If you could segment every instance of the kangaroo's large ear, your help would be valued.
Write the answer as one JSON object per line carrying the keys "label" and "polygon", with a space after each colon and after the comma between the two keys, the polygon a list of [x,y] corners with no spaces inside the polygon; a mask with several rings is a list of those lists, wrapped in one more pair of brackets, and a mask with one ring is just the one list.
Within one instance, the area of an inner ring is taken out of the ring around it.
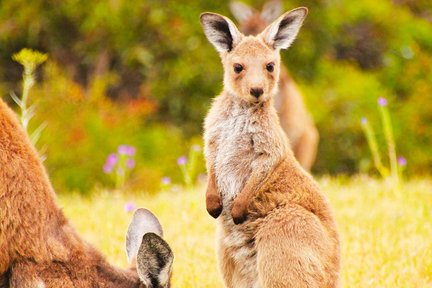
{"label": "kangaroo's large ear", "polygon": [[156,216],[146,209],[141,208],[136,211],[129,226],[126,238],[126,248],[129,261],[134,266],[136,265],[138,274],[142,282],[148,287],[167,287],[169,283],[171,273],[171,269],[173,261],[173,254],[168,244],[161,238],[163,234],[162,228]]}
{"label": "kangaroo's large ear", "polygon": [[282,4],[280,0],[272,0],[265,3],[262,9],[261,16],[267,23],[270,23],[276,19],[282,12]]}
{"label": "kangaroo's large ear", "polygon": [[238,22],[243,22],[251,18],[255,11],[253,8],[241,2],[235,1],[234,2],[230,2],[229,6],[232,13]]}
{"label": "kangaroo's large ear", "polygon": [[304,20],[308,12],[308,9],[304,7],[300,7],[287,12],[281,16],[266,28],[261,34],[261,36],[266,43],[271,47],[275,49],[286,49],[292,44],[295,39]]}
{"label": "kangaroo's large ear", "polygon": [[242,36],[233,22],[226,17],[215,13],[210,13],[206,12],[201,14],[200,19],[202,25],[204,30],[205,35],[210,42],[215,47],[218,52],[228,52],[232,50],[240,41]]}
{"label": "kangaroo's large ear", "polygon": [[174,256],[172,251],[167,243],[158,235],[150,232],[145,234],[142,239],[142,242],[137,255],[137,271],[142,283],[149,287],[153,287],[157,288],[162,287],[169,287]]}
{"label": "kangaroo's large ear", "polygon": [[129,226],[128,231],[126,237],[126,250],[128,258],[130,264],[134,261],[138,253],[143,237],[147,233],[153,233],[158,235],[162,238],[163,234],[161,225],[155,215],[148,210],[143,208],[140,208],[135,211],[133,218]]}

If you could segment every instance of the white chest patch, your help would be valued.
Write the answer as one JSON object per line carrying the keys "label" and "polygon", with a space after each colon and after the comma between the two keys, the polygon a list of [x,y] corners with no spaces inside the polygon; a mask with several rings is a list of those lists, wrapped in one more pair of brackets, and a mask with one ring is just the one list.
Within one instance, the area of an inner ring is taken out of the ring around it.
{"label": "white chest patch", "polygon": [[227,232],[222,239],[224,246],[230,247],[231,255],[236,264],[240,278],[236,280],[240,281],[239,287],[258,287],[255,282],[257,281],[256,252],[254,241],[254,235],[250,234],[251,231],[245,231],[243,225],[235,225],[230,215],[233,199],[240,193],[251,174],[253,161],[257,157],[257,153],[254,148],[253,135],[261,128],[256,125],[258,120],[252,109],[245,111],[235,110],[231,112],[231,116],[219,123],[218,128],[219,136],[217,140],[217,152],[215,160],[215,170],[217,177],[217,182],[218,188],[222,196],[223,206],[223,211],[220,224],[224,226]]}
{"label": "white chest patch", "polygon": [[244,186],[251,173],[251,165],[256,156],[253,147],[252,138],[252,134],[256,132],[256,117],[252,112],[250,108],[247,112],[234,109],[231,114],[231,116],[218,124],[219,135],[217,141],[217,150],[215,160],[215,170],[217,177],[217,185],[222,195],[224,207],[230,207],[232,201]]}

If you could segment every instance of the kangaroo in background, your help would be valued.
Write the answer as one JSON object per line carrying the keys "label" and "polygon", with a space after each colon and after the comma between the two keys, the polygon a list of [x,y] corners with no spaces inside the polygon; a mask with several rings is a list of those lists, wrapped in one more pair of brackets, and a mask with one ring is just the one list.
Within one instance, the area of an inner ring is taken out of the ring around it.
{"label": "kangaroo in background", "polygon": [[298,8],[282,15],[256,36],[243,36],[229,18],[213,13],[202,13],[200,19],[206,36],[221,56],[224,69],[224,91],[215,98],[206,118],[204,130],[205,154],[209,176],[206,197],[207,210],[212,217],[218,218],[217,253],[220,271],[227,287],[252,288],[262,287],[329,288],[338,286],[340,249],[339,238],[332,210],[325,196],[312,178],[299,164],[295,158],[279,122],[279,118],[273,104],[273,96],[277,94],[280,65],[279,50],[288,48],[294,40],[307,14],[307,8]]}
{"label": "kangaroo in background", "polygon": [[[299,162],[306,170],[310,171],[315,161],[319,139],[319,133],[303,101],[302,95],[294,81],[290,76],[286,67],[281,64],[279,86],[278,92],[274,97],[274,104],[279,116],[281,126],[287,135],[295,156]],[[240,2],[230,2],[230,9],[235,17],[239,22],[239,30],[246,35],[257,35],[282,13],[282,3],[278,0],[274,0],[266,3],[263,7],[261,12]]]}
{"label": "kangaroo in background", "polygon": [[162,238],[162,229],[157,219],[150,211],[143,209],[137,210],[129,227],[126,244],[131,267],[128,271],[111,266],[100,253],[80,237],[71,226],[56,202],[56,196],[43,166],[34,148],[12,112],[0,98],[0,287],[121,287],[169,287],[173,255],[169,246]]}

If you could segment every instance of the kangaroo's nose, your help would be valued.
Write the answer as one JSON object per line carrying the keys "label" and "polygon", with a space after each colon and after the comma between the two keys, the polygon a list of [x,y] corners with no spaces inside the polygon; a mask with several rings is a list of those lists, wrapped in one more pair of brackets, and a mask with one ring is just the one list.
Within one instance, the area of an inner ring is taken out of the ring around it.
{"label": "kangaroo's nose", "polygon": [[263,89],[261,88],[251,88],[250,90],[250,94],[255,97],[258,98],[263,94]]}

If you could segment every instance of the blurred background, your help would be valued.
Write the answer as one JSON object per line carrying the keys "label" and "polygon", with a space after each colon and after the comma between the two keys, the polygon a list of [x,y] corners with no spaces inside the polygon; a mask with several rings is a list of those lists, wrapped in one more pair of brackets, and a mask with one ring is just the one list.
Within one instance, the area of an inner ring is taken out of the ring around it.
{"label": "blurred background", "polygon": [[[10,93],[21,96],[23,67],[12,59],[12,55],[26,47],[46,53],[49,59],[36,70],[36,84],[30,92],[30,103],[37,105],[29,129],[34,130],[42,123],[46,123],[37,146],[46,157],[45,163],[58,192],[75,191],[87,193],[95,187],[111,187],[125,185],[132,190],[158,191],[162,186],[177,182],[188,186],[205,172],[201,152],[202,142],[201,137],[203,120],[212,98],[222,90],[222,69],[217,51],[207,42],[199,23],[199,13],[210,10],[233,18],[228,7],[229,1],[138,1],[116,0],[94,1],[66,0],[2,0],[0,6],[0,96],[13,106]],[[317,161],[313,169],[314,175],[368,173],[378,176],[360,122],[364,116],[374,129],[378,145],[386,162],[385,143],[377,103],[379,96],[387,99],[399,158],[404,156],[407,176],[429,174],[432,166],[432,0],[287,1],[283,3],[285,11],[298,6],[308,6],[309,15],[294,45],[282,54],[283,61],[299,86],[320,132],[320,141]],[[112,175],[113,165],[123,161],[127,180]],[[259,9],[266,1],[244,1]]]}

